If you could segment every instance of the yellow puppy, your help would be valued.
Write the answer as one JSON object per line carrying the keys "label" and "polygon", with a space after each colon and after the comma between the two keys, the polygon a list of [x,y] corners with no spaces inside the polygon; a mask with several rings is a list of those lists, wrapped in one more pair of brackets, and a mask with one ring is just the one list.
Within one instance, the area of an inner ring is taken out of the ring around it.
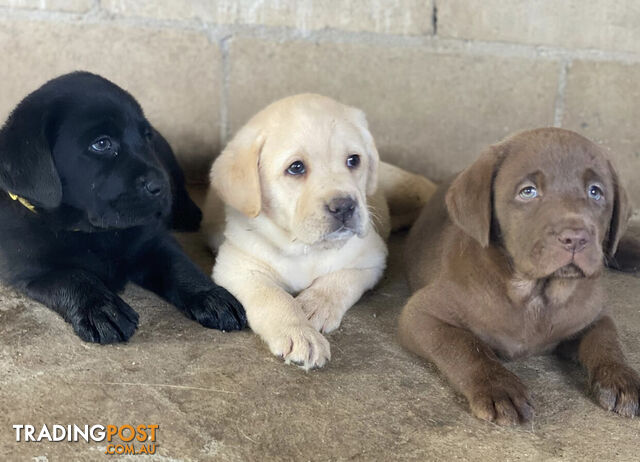
{"label": "yellow puppy", "polygon": [[[379,161],[379,156],[363,112],[320,95],[302,94],[277,101],[258,113],[238,132],[215,162],[211,170],[211,185],[204,210],[204,226],[212,248],[219,248],[213,275],[215,281],[229,290],[245,307],[250,327],[268,344],[272,353],[307,369],[322,366],[331,358],[329,344],[322,334],[337,329],[345,312],[369,289],[377,283],[383,273],[387,253],[385,241],[392,224],[406,225],[414,218],[436,187],[428,180]],[[398,204],[398,220],[390,220],[385,194]],[[378,190],[378,171],[380,167],[382,189]]]}

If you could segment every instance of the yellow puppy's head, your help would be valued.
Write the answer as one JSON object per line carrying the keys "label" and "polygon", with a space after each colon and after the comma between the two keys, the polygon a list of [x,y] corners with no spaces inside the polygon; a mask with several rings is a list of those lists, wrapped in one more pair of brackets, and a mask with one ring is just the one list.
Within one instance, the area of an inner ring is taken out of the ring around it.
{"label": "yellow puppy's head", "polygon": [[342,241],[355,235],[364,236],[371,228],[366,196],[375,193],[379,157],[364,114],[361,110],[341,104],[329,98],[313,94],[300,94],[276,101],[257,114],[237,133],[214,163],[211,172],[211,183],[225,203],[251,218],[263,214],[290,235],[291,239],[310,245],[325,241]]}

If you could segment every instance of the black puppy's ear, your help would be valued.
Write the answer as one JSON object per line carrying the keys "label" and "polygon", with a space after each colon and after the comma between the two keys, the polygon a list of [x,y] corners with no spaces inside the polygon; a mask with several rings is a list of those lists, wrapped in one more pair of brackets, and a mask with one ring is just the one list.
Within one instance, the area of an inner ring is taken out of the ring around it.
{"label": "black puppy's ear", "polygon": [[156,130],[152,128],[152,139],[155,152],[165,170],[168,174],[171,182],[172,190],[172,210],[169,225],[172,230],[192,232],[199,230],[202,215],[201,211],[193,201],[186,190],[186,183],[184,173],[177,160],[171,147],[165,138]]}
{"label": "black puppy's ear", "polygon": [[489,245],[492,216],[492,187],[494,174],[499,158],[499,148],[491,146],[471,165],[459,174],[454,180],[448,190],[445,199],[448,212],[453,222],[467,234],[476,240],[483,248]]}
{"label": "black puppy's ear", "polygon": [[608,257],[617,257],[616,252],[621,239],[626,231],[632,212],[627,193],[624,187],[620,182],[618,173],[609,160],[608,163],[614,186],[614,200],[613,211],[611,220],[605,241],[604,250]]}
{"label": "black puppy's ear", "polygon": [[56,208],[62,200],[62,186],[52,158],[51,148],[47,135],[48,115],[46,110],[38,100],[27,97],[14,110],[0,132],[0,188],[24,198],[38,206],[46,208]]}

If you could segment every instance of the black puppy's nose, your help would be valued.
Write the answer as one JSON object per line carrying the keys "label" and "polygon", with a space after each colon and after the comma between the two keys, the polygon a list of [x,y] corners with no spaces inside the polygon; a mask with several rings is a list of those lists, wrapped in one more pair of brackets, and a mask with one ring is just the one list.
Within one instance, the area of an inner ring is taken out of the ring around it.
{"label": "black puppy's nose", "polygon": [[583,229],[571,229],[569,228],[564,230],[558,235],[558,239],[561,244],[566,250],[571,251],[576,253],[582,251],[586,246],[589,242],[589,235],[587,231]]}
{"label": "black puppy's nose", "polygon": [[341,222],[344,223],[352,217],[356,208],[356,201],[349,197],[339,197],[331,200],[327,205],[327,209],[332,216]]}
{"label": "black puppy's nose", "polygon": [[161,181],[155,180],[151,179],[153,180],[148,180],[144,182],[144,187],[147,193],[148,193],[153,196],[156,196],[160,194],[163,190],[163,184]]}

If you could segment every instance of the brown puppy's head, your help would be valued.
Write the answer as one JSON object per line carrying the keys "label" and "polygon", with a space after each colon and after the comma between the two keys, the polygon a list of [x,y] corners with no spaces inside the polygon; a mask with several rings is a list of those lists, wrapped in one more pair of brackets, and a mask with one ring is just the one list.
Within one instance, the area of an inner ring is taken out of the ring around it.
{"label": "brown puppy's head", "polygon": [[291,240],[311,245],[319,242],[342,241],[354,235],[362,236],[368,232],[370,225],[366,196],[374,192],[377,185],[378,154],[363,112],[320,95],[302,94],[279,100],[255,115],[236,135],[214,163],[211,173],[211,183],[225,203],[252,218],[263,214],[289,234]]}
{"label": "brown puppy's head", "polygon": [[516,272],[533,279],[552,277],[587,277],[597,274],[602,267],[603,257],[612,257],[631,213],[624,188],[619,184],[618,176],[602,149],[587,139],[571,131],[553,128],[545,128],[519,133],[488,149],[481,157],[454,180],[447,194],[447,205],[452,221],[486,248],[492,238],[500,241],[512,260]]}

